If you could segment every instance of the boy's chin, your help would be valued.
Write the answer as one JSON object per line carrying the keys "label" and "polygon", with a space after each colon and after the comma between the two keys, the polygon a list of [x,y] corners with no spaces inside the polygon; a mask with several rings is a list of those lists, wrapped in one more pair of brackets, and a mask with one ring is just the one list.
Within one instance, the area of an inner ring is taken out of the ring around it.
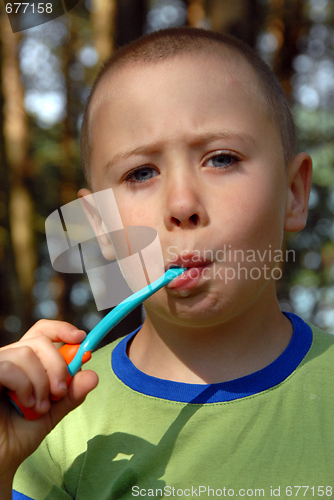
{"label": "boy's chin", "polygon": [[167,300],[168,316],[186,321],[189,326],[207,326],[216,324],[227,321],[242,315],[247,311],[254,309],[274,303],[270,298],[270,294],[276,297],[274,286],[268,286],[268,281],[264,280],[260,281],[244,280],[232,280],[225,284],[222,280],[209,280],[200,286],[196,286],[185,290],[175,290],[166,289],[167,293]]}
{"label": "boy's chin", "polygon": [[195,327],[200,326],[208,326],[213,325],[225,320],[229,316],[230,300],[226,300],[216,292],[208,290],[204,290],[194,289],[195,290],[172,291],[168,291],[167,302],[167,308],[162,315],[167,321],[172,320],[172,322],[176,321],[180,321],[187,326]]}

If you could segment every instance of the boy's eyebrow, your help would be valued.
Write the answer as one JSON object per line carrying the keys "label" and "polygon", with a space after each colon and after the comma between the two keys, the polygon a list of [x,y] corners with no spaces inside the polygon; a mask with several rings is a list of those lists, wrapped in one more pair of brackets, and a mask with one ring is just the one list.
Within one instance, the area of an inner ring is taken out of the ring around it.
{"label": "boy's eyebrow", "polygon": [[[246,133],[238,134],[240,133],[222,132],[218,132],[216,133],[209,133],[201,134],[192,138],[189,143],[194,146],[201,146],[219,139],[231,139],[235,138],[245,143],[250,142],[254,145],[256,144],[255,138]],[[114,155],[111,159],[105,166],[105,170],[106,170],[119,161],[124,160],[132,156],[143,154],[152,154],[157,152],[161,143],[157,143],[153,144],[149,144],[140,146],[132,150],[126,151],[121,152]]]}

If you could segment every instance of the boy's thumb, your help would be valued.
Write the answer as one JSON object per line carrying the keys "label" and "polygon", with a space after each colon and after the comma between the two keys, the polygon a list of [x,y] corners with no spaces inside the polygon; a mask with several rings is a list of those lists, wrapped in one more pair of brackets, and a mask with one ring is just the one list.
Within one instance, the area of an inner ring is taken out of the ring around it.
{"label": "boy's thumb", "polygon": [[50,411],[50,415],[52,422],[52,427],[55,427],[63,417],[78,406],[83,403],[88,393],[96,387],[98,383],[98,376],[94,371],[88,370],[83,370],[76,374],[73,378],[68,388],[68,391],[66,396],[60,400],[52,404]]}

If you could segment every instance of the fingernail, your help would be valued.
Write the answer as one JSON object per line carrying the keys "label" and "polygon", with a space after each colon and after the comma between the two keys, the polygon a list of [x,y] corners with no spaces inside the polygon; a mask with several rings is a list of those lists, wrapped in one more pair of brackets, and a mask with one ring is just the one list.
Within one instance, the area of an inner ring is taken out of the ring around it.
{"label": "fingernail", "polygon": [[84,335],[85,336],[87,335],[85,331],[84,330],[80,330],[76,328],[75,327],[72,331],[76,333],[80,333]]}
{"label": "fingernail", "polygon": [[31,395],[28,400],[28,404],[30,408],[31,407],[35,405],[35,397],[32,395]]}
{"label": "fingernail", "polygon": [[66,382],[63,382],[63,381],[58,384],[59,389],[63,390],[67,390],[67,386]]}
{"label": "fingernail", "polygon": [[41,401],[40,406],[41,411],[46,412],[48,410],[49,410],[50,405],[50,401],[48,399],[46,400]]}

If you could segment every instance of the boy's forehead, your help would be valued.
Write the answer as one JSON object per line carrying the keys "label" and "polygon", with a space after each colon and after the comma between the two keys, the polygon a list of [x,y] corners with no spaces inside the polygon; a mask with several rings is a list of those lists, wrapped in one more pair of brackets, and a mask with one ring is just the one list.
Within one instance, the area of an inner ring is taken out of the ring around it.
{"label": "boy's forehead", "polygon": [[[175,84],[175,88],[178,93],[185,89],[187,94],[192,93],[198,94],[199,99],[205,97],[209,92],[218,94],[223,91],[221,83],[234,87],[234,90],[247,95],[251,98],[259,101],[261,111],[267,112],[268,107],[259,78],[248,62],[239,54],[229,50],[223,54],[199,52],[168,57],[162,61],[154,62],[137,61],[133,63],[129,63],[105,74],[95,91],[90,107],[90,120],[96,121],[96,111],[108,101],[117,102],[125,101],[135,95],[137,99],[153,97],[156,91],[164,92],[164,88],[170,89],[171,85]],[[168,105],[167,95],[166,91],[166,105]],[[216,85],[211,85],[214,79]]]}

